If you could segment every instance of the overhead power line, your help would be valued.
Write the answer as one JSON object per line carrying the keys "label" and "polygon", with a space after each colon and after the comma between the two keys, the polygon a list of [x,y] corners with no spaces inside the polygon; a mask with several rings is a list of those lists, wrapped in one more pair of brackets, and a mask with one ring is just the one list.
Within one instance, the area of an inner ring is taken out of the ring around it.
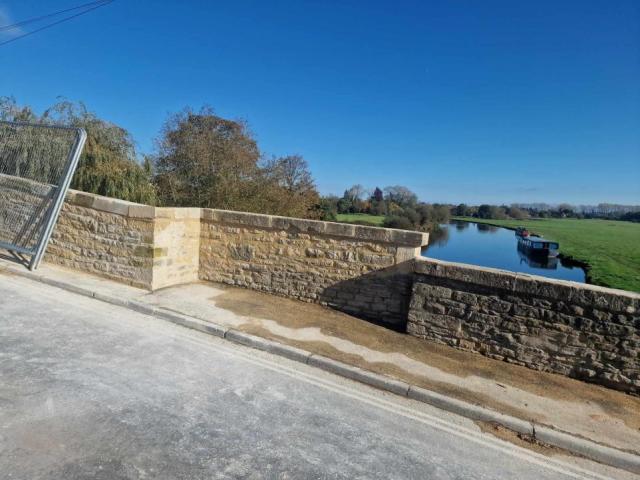
{"label": "overhead power line", "polygon": [[25,25],[63,14],[68,12],[91,7],[100,4],[107,2],[107,0],[98,0],[62,10],[39,16],[28,19],[15,23],[7,25],[0,26],[0,31],[5,31],[21,27]]}
{"label": "overhead power line", "polygon": [[54,13],[41,16],[36,18],[23,21],[16,24],[8,25],[1,28],[1,30],[7,30],[11,28],[17,28],[20,24],[31,23],[46,18],[58,15],[62,13],[85,8],[83,11],[66,17],[54,22],[45,25],[37,29],[25,33],[0,43],[0,46],[5,45],[55,26],[90,12],[114,2],[116,0],[102,0],[104,1],[93,2]]}

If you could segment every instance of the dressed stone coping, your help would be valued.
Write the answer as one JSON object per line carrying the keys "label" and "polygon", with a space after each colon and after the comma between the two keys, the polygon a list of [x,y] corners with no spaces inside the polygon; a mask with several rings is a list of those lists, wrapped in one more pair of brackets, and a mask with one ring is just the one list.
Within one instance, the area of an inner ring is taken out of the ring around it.
{"label": "dressed stone coping", "polygon": [[222,224],[278,230],[296,231],[313,235],[323,235],[361,240],[361,241],[386,243],[415,248],[426,245],[428,241],[428,233],[413,231],[374,227],[332,222],[294,218],[261,214],[213,209],[202,209],[202,219]]}
{"label": "dressed stone coping", "polygon": [[439,260],[426,257],[416,257],[414,265],[414,273],[499,289],[525,295],[556,298],[568,302],[581,304],[587,306],[599,307],[630,314],[640,312],[640,293],[569,281],[522,273],[513,272],[499,269]]}

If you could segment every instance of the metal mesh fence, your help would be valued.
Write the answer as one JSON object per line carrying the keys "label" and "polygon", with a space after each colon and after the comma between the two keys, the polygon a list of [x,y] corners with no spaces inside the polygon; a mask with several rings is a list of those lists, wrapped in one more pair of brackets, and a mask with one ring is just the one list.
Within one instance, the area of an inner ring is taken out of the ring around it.
{"label": "metal mesh fence", "polygon": [[39,262],[47,243],[62,204],[86,137],[85,131],[81,129],[53,126],[0,122],[0,247],[15,252],[31,255],[30,268],[35,268]]}

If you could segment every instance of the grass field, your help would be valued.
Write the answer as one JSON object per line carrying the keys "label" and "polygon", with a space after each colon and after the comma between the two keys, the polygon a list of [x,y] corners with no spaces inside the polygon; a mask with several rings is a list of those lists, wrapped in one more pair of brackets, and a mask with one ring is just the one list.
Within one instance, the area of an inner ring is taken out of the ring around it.
{"label": "grass field", "polygon": [[559,242],[561,254],[589,265],[588,278],[590,283],[616,288],[640,292],[640,223],[604,220],[558,219],[502,220],[483,220],[474,218],[454,217],[456,219],[507,227],[524,226],[534,232]]}
{"label": "grass field", "polygon": [[365,224],[375,226],[382,226],[385,216],[380,216],[365,214],[338,214],[336,219],[340,222],[352,223]]}

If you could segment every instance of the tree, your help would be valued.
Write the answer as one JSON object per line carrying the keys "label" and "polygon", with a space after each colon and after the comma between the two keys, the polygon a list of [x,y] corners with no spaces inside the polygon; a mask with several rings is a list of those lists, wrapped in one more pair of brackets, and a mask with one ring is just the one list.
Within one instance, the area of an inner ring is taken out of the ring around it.
{"label": "tree", "polygon": [[344,192],[344,198],[351,200],[353,204],[357,201],[362,200],[366,194],[366,188],[359,184],[355,184]]}
{"label": "tree", "polygon": [[320,211],[320,219],[327,221],[337,221],[337,212],[338,214],[337,204],[339,200],[337,196],[329,195],[331,196],[322,197],[318,204],[318,208]]}
{"label": "tree", "polygon": [[483,204],[478,207],[478,211],[477,212],[478,218],[485,219],[489,219],[493,217],[491,217],[492,211],[492,206],[487,204]]}
{"label": "tree", "polygon": [[338,200],[337,205],[337,209],[338,213],[344,214],[347,213],[354,213],[354,206],[353,201],[349,198],[348,198],[344,196]]}
{"label": "tree", "polygon": [[507,212],[508,216],[514,219],[521,220],[529,217],[529,215],[527,211],[514,206],[512,206],[508,208]]}
{"label": "tree", "polygon": [[560,217],[568,217],[573,216],[575,215],[574,208],[573,206],[567,203],[561,203],[557,208],[558,213]]}
{"label": "tree", "polygon": [[291,155],[272,159],[257,174],[263,177],[262,186],[256,194],[259,197],[264,197],[263,206],[263,211],[273,214],[298,217],[307,217],[318,218],[328,214],[320,203],[320,199],[306,161],[301,155]]}
{"label": "tree", "polygon": [[2,96],[0,99],[0,120],[14,122],[18,122],[39,123],[39,118],[29,106],[19,106],[15,98],[7,96]]}
{"label": "tree", "polygon": [[493,205],[484,204],[479,206],[477,214],[479,218],[488,219],[505,219],[507,215],[506,216],[506,211],[504,207],[500,207]]}
{"label": "tree", "polygon": [[215,115],[211,108],[204,107],[197,112],[188,108],[170,116],[163,126],[160,137],[157,141],[154,162],[155,179],[161,202],[165,205],[228,209],[309,218],[319,218],[322,214],[319,198],[307,163],[301,155],[291,155],[263,161],[257,143],[245,122],[225,119]]}
{"label": "tree", "polygon": [[70,187],[88,192],[148,204],[155,204],[156,200],[155,188],[151,182],[151,177],[138,162],[133,140],[129,132],[113,123],[98,118],[96,114],[89,111],[82,102],[75,103],[62,99],[46,110],[39,117],[29,106],[19,107],[13,97],[1,97],[0,102],[0,120],[81,127],[87,131],[87,140]]}
{"label": "tree", "polygon": [[410,219],[404,216],[393,215],[385,218],[384,223],[383,221],[383,226],[387,228],[394,228],[399,229],[410,230],[414,229],[414,225],[412,223]]}
{"label": "tree", "polygon": [[463,203],[462,203],[455,207],[454,215],[459,216],[469,216],[470,212],[469,206],[468,208],[467,205]]}
{"label": "tree", "polygon": [[305,194],[316,191],[313,179],[308,167],[306,160],[300,155],[292,155],[273,159],[265,166],[266,173],[281,187],[290,192],[300,194]]}
{"label": "tree", "polygon": [[368,202],[363,201],[367,194],[366,188],[359,184],[357,184],[346,190],[338,203],[338,213],[366,213],[370,206]]}
{"label": "tree", "polygon": [[387,200],[396,204],[402,207],[414,207],[417,203],[417,195],[407,188],[403,186],[389,186],[384,189],[385,195]]}
{"label": "tree", "polygon": [[160,138],[156,141],[157,149],[154,161],[155,179],[161,201],[163,205],[248,210],[255,211],[257,204],[255,194],[261,183],[257,177],[260,154],[255,140],[244,122],[224,119],[215,115],[210,107],[203,107],[200,111],[196,112],[188,108],[169,117],[162,128]]}
{"label": "tree", "polygon": [[380,201],[374,200],[372,200],[370,206],[370,211],[369,213],[373,215],[386,215],[387,211],[387,206],[384,200]]}

